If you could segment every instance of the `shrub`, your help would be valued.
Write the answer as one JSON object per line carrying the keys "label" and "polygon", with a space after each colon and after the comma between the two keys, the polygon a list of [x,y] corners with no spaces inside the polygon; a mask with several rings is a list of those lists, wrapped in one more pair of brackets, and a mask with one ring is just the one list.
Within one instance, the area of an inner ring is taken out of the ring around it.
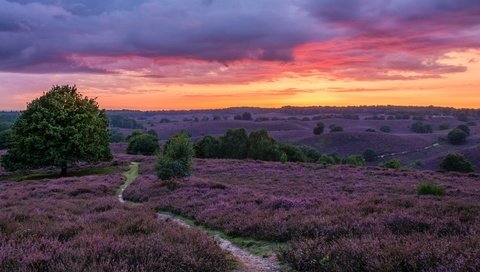
{"label": "shrub", "polygon": [[448,123],[443,123],[439,125],[438,129],[441,130],[446,130],[450,129],[450,124]]}
{"label": "shrub", "polygon": [[288,161],[288,157],[286,153],[284,152],[283,151],[280,155],[280,162],[284,164],[285,163]]}
{"label": "shrub", "polygon": [[300,150],[304,155],[308,163],[309,162],[315,162],[319,159],[321,154],[316,149],[306,145],[301,145],[297,147],[300,149]]}
{"label": "shrub", "polygon": [[333,124],[329,126],[330,130],[331,133],[336,132],[340,132],[344,131],[343,127],[342,127],[338,125]]}
{"label": "shrub", "polygon": [[418,195],[431,195],[442,196],[446,193],[445,192],[444,188],[438,185],[437,185],[433,182],[422,182],[417,185],[416,190]]}
{"label": "shrub", "polygon": [[149,156],[149,155],[153,155],[157,152],[159,151],[160,147],[158,141],[158,139],[154,136],[149,134],[139,133],[135,133],[134,131],[135,135],[131,137],[129,137],[128,147],[127,148],[127,153],[130,154],[134,154],[138,155],[139,154]]}
{"label": "shrub", "polygon": [[364,131],[368,132],[372,132],[370,133],[376,132],[376,130],[371,128],[369,128]]}
{"label": "shrub", "polygon": [[306,156],[303,153],[299,147],[289,144],[282,144],[281,143],[280,148],[281,153],[283,153],[287,155],[287,160],[291,162],[306,162],[307,160]]}
{"label": "shrub", "polygon": [[455,129],[454,129],[448,133],[447,137],[450,144],[457,145],[464,144],[468,135],[464,130],[457,128]]}
{"label": "shrub", "polygon": [[266,130],[259,130],[254,132],[250,133],[248,140],[248,152],[247,157],[253,159],[257,160],[272,161],[278,161],[280,158],[280,151],[278,146],[275,140],[269,136]]}
{"label": "shrub", "polygon": [[391,160],[384,162],[378,165],[381,167],[384,168],[397,169],[401,167],[401,162],[398,160],[394,159],[392,160]]}
{"label": "shrub", "polygon": [[317,162],[318,163],[325,166],[326,165],[336,164],[340,164],[342,163],[342,159],[336,154],[321,154]]}
{"label": "shrub", "polygon": [[448,171],[462,172],[466,173],[475,171],[474,170],[474,166],[467,160],[465,158],[462,154],[456,153],[451,153],[444,157],[440,164],[440,168],[443,170]]}
{"label": "shrub", "polygon": [[421,133],[423,134],[428,133],[432,133],[433,131],[431,125],[422,123],[423,122],[416,122],[411,125],[411,130],[416,133]]}
{"label": "shrub", "polygon": [[117,130],[112,129],[112,130],[109,131],[109,142],[111,143],[115,143],[124,142],[125,140],[125,138],[123,134]]}
{"label": "shrub", "polygon": [[163,180],[167,180],[176,177],[183,177],[191,175],[191,172],[193,161],[194,150],[193,145],[190,139],[186,133],[178,133],[167,141],[165,144],[163,152],[159,154],[156,166],[157,176]]}
{"label": "shrub", "polygon": [[346,164],[357,166],[361,166],[365,165],[365,161],[362,156],[358,155],[351,155],[349,156],[343,160],[343,163]]}
{"label": "shrub", "polygon": [[463,124],[462,124],[458,126],[457,125],[457,129],[459,129],[463,131],[469,136],[470,134],[470,129],[467,125]]}
{"label": "shrub", "polygon": [[196,142],[194,146],[195,152],[195,156],[199,158],[223,158],[221,142],[219,139],[212,136],[205,136],[200,140]]}
{"label": "shrub", "polygon": [[242,115],[242,120],[253,120],[252,115],[250,112],[244,112]]}
{"label": "shrub", "polygon": [[391,131],[391,127],[387,125],[384,125],[380,127],[380,131],[384,132],[385,133],[390,133]]}
{"label": "shrub", "polygon": [[11,132],[10,130],[6,130],[1,132],[0,133],[0,149],[4,149],[8,148],[9,144],[11,141]]}
{"label": "shrub", "polygon": [[243,159],[247,158],[248,148],[248,138],[246,130],[242,128],[237,129],[228,129],[224,136],[220,138],[222,148],[222,152],[225,158],[239,159]]}
{"label": "shrub", "polygon": [[315,135],[319,135],[323,133],[324,131],[325,126],[324,123],[320,122],[318,122],[316,126],[313,130],[313,132]]}
{"label": "shrub", "polygon": [[377,160],[378,156],[376,152],[374,150],[370,149],[366,149],[363,153],[362,156],[366,162],[372,162]]}

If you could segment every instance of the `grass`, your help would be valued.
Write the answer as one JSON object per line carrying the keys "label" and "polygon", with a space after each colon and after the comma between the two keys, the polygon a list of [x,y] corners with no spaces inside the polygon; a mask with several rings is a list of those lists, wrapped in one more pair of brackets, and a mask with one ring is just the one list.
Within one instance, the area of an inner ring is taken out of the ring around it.
{"label": "grass", "polygon": [[281,246],[284,244],[280,243],[276,243],[262,240],[258,240],[247,237],[236,236],[230,235],[221,230],[208,227],[197,223],[192,219],[188,217],[167,211],[156,211],[160,214],[163,214],[168,216],[174,218],[178,219],[193,227],[200,229],[209,234],[217,236],[221,238],[229,241],[233,244],[247,250],[251,253],[263,257],[268,257]]}
{"label": "grass", "polygon": [[[78,177],[94,175],[105,175],[114,173],[119,172],[119,167],[110,166],[108,167],[103,167],[89,168],[78,170],[72,171],[67,173],[66,177]],[[11,175],[6,177],[7,180],[16,181],[34,180],[47,179],[54,179],[63,177],[58,173],[23,173]]]}
{"label": "grass", "polygon": [[419,184],[418,184],[416,189],[418,195],[430,195],[441,196],[445,195],[445,191],[444,188],[438,185],[437,185],[433,182],[423,182]]}
{"label": "grass", "polygon": [[116,195],[118,195],[130,185],[139,175],[139,163],[136,162],[132,162],[129,167],[129,168],[130,169],[122,174],[126,177],[126,181],[119,187],[116,193]]}

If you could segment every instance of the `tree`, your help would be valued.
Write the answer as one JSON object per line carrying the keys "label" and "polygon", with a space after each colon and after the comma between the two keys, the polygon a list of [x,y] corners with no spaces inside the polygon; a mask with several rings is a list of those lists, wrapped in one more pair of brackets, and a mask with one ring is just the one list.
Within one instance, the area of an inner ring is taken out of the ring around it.
{"label": "tree", "polygon": [[111,143],[115,143],[124,142],[125,140],[125,138],[123,134],[117,130],[113,129],[112,128],[109,132],[109,142]]}
{"label": "tree", "polygon": [[193,164],[194,147],[187,133],[183,132],[177,134],[168,140],[164,146],[163,152],[159,154],[156,166],[157,175],[160,179],[165,180],[177,177],[185,177],[191,175],[191,172]]}
{"label": "tree", "polygon": [[282,154],[284,154],[283,153],[287,155],[287,160],[291,162],[306,162],[307,160],[307,158],[300,148],[296,146],[289,144],[282,144],[279,146]]}
{"label": "tree", "polygon": [[242,128],[237,129],[228,129],[224,136],[220,138],[222,147],[222,152],[225,158],[241,159],[245,159],[247,157],[248,147],[248,138],[246,130]]}
{"label": "tree", "polygon": [[457,129],[459,129],[465,132],[467,135],[468,137],[470,134],[470,129],[467,125],[463,124],[462,124],[458,126],[457,125]]}
{"label": "tree", "polygon": [[6,170],[11,170],[56,166],[61,168],[61,174],[66,176],[68,164],[79,161],[94,162],[113,159],[109,146],[108,120],[105,111],[99,109],[96,100],[81,95],[75,86],[63,86],[53,86],[51,90],[28,104],[26,109],[15,122],[11,129],[11,140],[7,154],[2,159],[2,164]]}
{"label": "tree", "polygon": [[196,157],[201,158],[222,158],[224,154],[222,154],[222,149],[221,142],[219,139],[212,136],[206,135],[208,136],[205,136],[200,140],[196,142],[194,146],[195,152]]}
{"label": "tree", "polygon": [[263,129],[250,133],[248,140],[248,152],[247,157],[253,159],[257,160],[274,161],[279,161],[281,153],[280,152],[279,147],[274,139],[269,136],[266,130]]}
{"label": "tree", "polygon": [[323,122],[318,122],[316,126],[313,130],[313,132],[315,135],[319,135],[323,133],[325,128],[325,126]]}
{"label": "tree", "polygon": [[376,152],[374,150],[370,149],[366,149],[363,153],[362,156],[366,162],[372,162],[377,160],[378,156]]}
{"label": "tree", "polygon": [[9,145],[11,141],[11,130],[6,130],[1,132],[0,133],[0,150],[8,148]]}
{"label": "tree", "polygon": [[448,133],[447,137],[450,144],[457,145],[464,144],[468,135],[465,131],[458,128],[456,128],[454,129]]}
{"label": "tree", "polygon": [[249,112],[244,112],[242,115],[242,120],[246,120],[248,121],[253,120],[252,114]]}
{"label": "tree", "polygon": [[417,123],[413,123],[411,127],[411,130],[416,133],[421,133],[423,134],[428,133],[432,133],[433,131],[431,125],[422,123],[423,122],[415,122]]}
{"label": "tree", "polygon": [[472,172],[475,170],[473,165],[461,154],[457,153],[451,153],[444,157],[440,164],[440,168],[443,170],[448,171],[465,172],[464,173]]}
{"label": "tree", "polygon": [[129,139],[127,149],[127,153],[130,154],[140,155],[144,155],[148,156],[153,155],[159,151],[160,147],[158,142],[158,138],[150,134],[143,133],[139,132],[134,132],[127,138]]}

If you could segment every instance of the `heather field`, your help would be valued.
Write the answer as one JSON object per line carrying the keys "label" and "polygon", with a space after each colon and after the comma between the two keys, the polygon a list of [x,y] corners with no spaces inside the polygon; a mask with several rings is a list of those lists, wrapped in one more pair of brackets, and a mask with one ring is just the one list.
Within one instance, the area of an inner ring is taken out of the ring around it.
{"label": "heather field", "polygon": [[[140,176],[124,193],[126,199],[143,203],[159,211],[166,211],[189,218],[206,227],[221,230],[230,235],[270,241],[281,245],[276,252],[280,260],[299,271],[478,271],[480,264],[480,195],[479,176],[475,174],[453,174],[403,169],[397,170],[371,167],[335,166],[325,167],[313,164],[226,160],[196,160],[192,177],[165,182],[158,180],[154,173],[154,159],[143,159],[140,165]],[[434,182],[445,189],[444,196],[418,195],[416,189],[420,182]]]}
{"label": "heather field", "polygon": [[[118,173],[112,174],[23,181],[22,182],[0,181],[0,271],[145,271],[227,271],[231,265],[230,257],[222,250],[212,238],[197,230],[180,227],[174,223],[158,220],[154,212],[142,206],[134,206],[120,203],[116,196],[117,190],[126,178]],[[121,171],[126,170],[126,161],[117,161]]]}

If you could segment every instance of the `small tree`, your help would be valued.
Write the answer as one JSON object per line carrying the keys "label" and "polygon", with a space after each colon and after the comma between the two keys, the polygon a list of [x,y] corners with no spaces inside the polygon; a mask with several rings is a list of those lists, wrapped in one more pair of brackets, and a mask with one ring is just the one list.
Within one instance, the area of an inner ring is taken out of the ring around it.
{"label": "small tree", "polygon": [[167,141],[167,142],[164,146],[163,152],[159,154],[156,167],[157,175],[161,180],[167,180],[176,177],[183,177],[191,175],[191,173],[193,162],[194,148],[192,143],[189,137],[186,133],[178,133]]}
{"label": "small tree", "polygon": [[278,146],[275,140],[269,136],[266,130],[260,130],[253,132],[249,135],[248,142],[248,152],[247,157],[253,159],[257,160],[274,161],[278,161],[280,158],[280,151]]}
{"label": "small tree", "polygon": [[313,130],[313,132],[315,135],[319,135],[323,133],[325,128],[325,126],[323,122],[318,122],[316,126]]}
{"label": "small tree", "polygon": [[222,153],[225,158],[241,159],[245,159],[247,157],[248,147],[248,138],[246,130],[242,128],[237,129],[228,129],[224,136],[220,138],[221,142],[222,149]]}
{"label": "small tree", "polygon": [[307,160],[306,156],[303,153],[299,147],[289,144],[281,144],[280,147],[280,151],[288,156],[287,157],[287,158],[289,162],[306,162]]}
{"label": "small tree", "polygon": [[208,136],[205,136],[200,140],[196,142],[194,146],[195,152],[196,157],[201,158],[222,158],[223,156],[222,151],[221,142],[219,139],[212,136],[206,135]]}
{"label": "small tree", "polygon": [[246,120],[248,121],[253,120],[252,114],[249,112],[244,112],[242,115],[242,120]]}
{"label": "small tree", "polygon": [[463,124],[462,124],[458,126],[457,125],[457,129],[459,129],[465,132],[467,135],[468,137],[470,134],[470,129],[467,125]]}
{"label": "small tree", "polygon": [[362,156],[366,162],[372,162],[377,160],[378,156],[376,152],[374,150],[370,149],[366,149],[363,153]]}
{"label": "small tree", "polygon": [[307,160],[307,162],[317,162],[321,155],[319,151],[312,147],[305,145],[300,145],[298,147],[302,153],[303,153]]}
{"label": "small tree", "polygon": [[401,167],[401,162],[398,160],[394,159],[392,160],[391,160],[384,162],[378,165],[381,167],[384,168],[397,169]]}
{"label": "small tree", "polygon": [[343,163],[346,164],[357,166],[361,166],[365,165],[365,161],[362,156],[358,155],[351,155],[349,156],[343,160]]}
{"label": "small tree", "polygon": [[461,129],[457,128],[449,132],[447,136],[449,143],[456,145],[464,144],[468,135],[466,132]]}
{"label": "small tree", "polygon": [[3,149],[7,149],[12,139],[11,134],[11,130],[7,130],[0,132],[0,150]]}
{"label": "small tree", "polygon": [[450,153],[441,161],[440,166],[441,169],[447,171],[463,172],[465,173],[472,172],[475,170],[473,165],[467,160],[465,158],[462,154],[456,153]]}
{"label": "small tree", "polygon": [[11,140],[7,154],[2,159],[2,165],[8,170],[12,170],[50,166],[56,166],[61,168],[61,174],[66,175],[68,165],[74,162],[81,161],[93,162],[111,160],[112,156],[109,146],[108,120],[104,110],[100,110],[95,99],[84,97],[78,92],[76,86],[53,86],[51,90],[28,104],[26,109],[16,121],[11,129]]}
{"label": "small tree", "polygon": [[153,155],[159,151],[160,146],[156,137],[150,134],[140,133],[140,134],[133,132],[136,134],[129,138],[127,149],[127,154],[144,155],[149,156]]}

